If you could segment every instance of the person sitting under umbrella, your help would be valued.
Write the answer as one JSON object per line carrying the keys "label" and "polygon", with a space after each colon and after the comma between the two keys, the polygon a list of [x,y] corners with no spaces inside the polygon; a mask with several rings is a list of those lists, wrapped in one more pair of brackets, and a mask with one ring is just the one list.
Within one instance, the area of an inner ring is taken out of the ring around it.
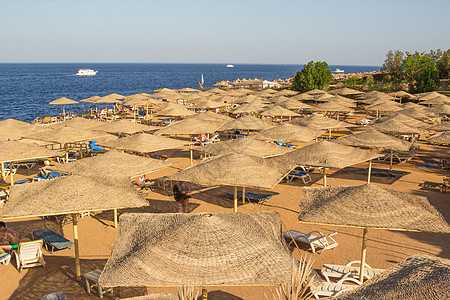
{"label": "person sitting under umbrella", "polygon": [[7,253],[14,249],[15,250],[17,250],[19,241],[18,235],[17,234],[14,230],[7,228],[5,222],[0,222],[0,252],[4,252]]}
{"label": "person sitting under umbrella", "polygon": [[175,182],[173,186],[173,192],[176,203],[177,201],[178,207],[178,211],[179,213],[183,212],[185,213],[189,212],[187,210],[189,199],[190,198],[189,194],[191,191],[190,185],[186,182]]}

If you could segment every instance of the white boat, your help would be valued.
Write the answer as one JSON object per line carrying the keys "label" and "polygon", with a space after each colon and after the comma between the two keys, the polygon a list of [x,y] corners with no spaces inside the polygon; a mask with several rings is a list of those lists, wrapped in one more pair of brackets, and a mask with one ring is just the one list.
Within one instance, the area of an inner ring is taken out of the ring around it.
{"label": "white boat", "polygon": [[235,66],[231,64],[229,64],[225,67],[229,68],[233,68]]}
{"label": "white boat", "polygon": [[94,76],[96,75],[98,71],[96,71],[89,69],[79,69],[77,73],[74,75],[79,76]]}
{"label": "white boat", "polygon": [[344,73],[344,70],[342,70],[338,68],[336,68],[335,71],[332,72],[337,73]]}

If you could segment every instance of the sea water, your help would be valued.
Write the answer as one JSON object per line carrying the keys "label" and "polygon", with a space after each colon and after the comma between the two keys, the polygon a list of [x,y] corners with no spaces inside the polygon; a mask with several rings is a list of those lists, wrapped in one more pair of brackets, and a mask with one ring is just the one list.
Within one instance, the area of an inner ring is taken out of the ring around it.
{"label": "sea water", "polygon": [[[164,88],[177,89],[186,87],[197,88],[203,73],[204,83],[203,88],[211,88],[217,81],[228,80],[262,78],[266,80],[283,79],[289,78],[296,72],[302,70],[302,65],[242,64],[235,64],[233,68],[227,68],[225,64],[159,64],[153,63],[141,64],[115,64],[76,63],[72,64],[0,64],[0,120],[11,118],[29,122],[37,117],[49,114],[54,115],[62,112],[62,107],[58,105],[48,105],[48,103],[59,98],[64,97],[75,100],[79,100],[94,96],[104,96],[114,92],[125,96],[143,92],[152,93],[154,89]],[[329,70],[342,69],[347,73],[366,72],[379,70],[379,66],[355,66],[333,65]],[[98,71],[97,76],[83,77],[73,75],[81,68],[88,68]],[[67,111],[88,110],[92,104],[86,103],[65,106]]]}

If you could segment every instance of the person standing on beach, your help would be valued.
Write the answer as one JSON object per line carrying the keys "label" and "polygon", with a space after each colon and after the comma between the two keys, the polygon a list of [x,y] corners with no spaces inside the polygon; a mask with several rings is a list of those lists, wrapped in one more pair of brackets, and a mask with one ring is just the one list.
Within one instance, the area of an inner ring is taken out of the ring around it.
{"label": "person standing on beach", "polygon": [[0,252],[4,252],[9,253],[12,249],[17,250],[18,246],[19,240],[17,233],[11,229],[7,228],[5,222],[0,222]]}
{"label": "person standing on beach", "polygon": [[189,194],[191,191],[190,185],[188,183],[184,182],[175,182],[173,186],[173,190],[174,198],[177,203],[178,207],[178,212],[180,213],[184,212],[185,213],[189,212],[187,210],[189,199],[190,198]]}

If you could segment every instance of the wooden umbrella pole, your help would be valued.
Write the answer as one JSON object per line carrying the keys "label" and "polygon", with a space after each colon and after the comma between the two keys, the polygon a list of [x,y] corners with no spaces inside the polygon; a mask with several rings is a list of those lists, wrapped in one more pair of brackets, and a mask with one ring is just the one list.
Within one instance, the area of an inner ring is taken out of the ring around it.
{"label": "wooden umbrella pole", "polygon": [[117,228],[118,228],[118,214],[117,209],[114,209],[114,227]]}
{"label": "wooden umbrella pole", "polygon": [[391,149],[390,156],[390,172],[392,170],[393,160],[393,149]]}
{"label": "wooden umbrella pole", "polygon": [[368,176],[367,182],[369,185],[371,178],[372,162],[372,161],[373,160],[369,160]]}
{"label": "wooden umbrella pole", "polygon": [[190,164],[192,167],[193,163],[193,156],[192,141],[192,133],[190,136],[190,142],[189,146],[190,150]]}
{"label": "wooden umbrella pole", "polygon": [[237,186],[235,186],[234,189],[234,212],[237,212]]}
{"label": "wooden umbrella pole", "polygon": [[330,127],[329,129],[329,138],[331,138],[331,133],[332,129]]}
{"label": "wooden umbrella pole", "polygon": [[6,175],[5,170],[4,162],[1,162],[1,175],[3,180],[5,180],[5,173]]}
{"label": "wooden umbrella pole", "polygon": [[10,174],[10,180],[11,180],[10,184],[11,186],[14,185],[13,172],[13,168],[12,166],[13,162],[11,161],[9,162]]}
{"label": "wooden umbrella pole", "polygon": [[323,186],[326,187],[327,186],[326,175],[326,169],[324,166],[323,171]]}
{"label": "wooden umbrella pole", "polygon": [[66,118],[65,110],[65,106],[63,103],[63,120],[67,119]]}
{"label": "wooden umbrella pole", "polygon": [[65,163],[69,162],[68,161],[69,153],[68,149],[68,145],[66,142],[64,148],[65,146]]}
{"label": "wooden umbrella pole", "polygon": [[245,204],[245,187],[243,187],[242,194],[242,204]]}
{"label": "wooden umbrella pole", "polygon": [[363,283],[364,277],[364,272],[366,256],[367,241],[367,237],[368,229],[364,227],[363,232],[362,251],[361,256],[360,273],[360,277],[359,279],[361,283]]}
{"label": "wooden umbrella pole", "polygon": [[208,292],[208,290],[204,287],[202,287],[202,300],[207,300]]}
{"label": "wooden umbrella pole", "polygon": [[78,223],[77,219],[77,215],[78,214],[74,213],[70,215],[72,215],[73,227],[74,245],[75,255],[75,259],[76,277],[77,281],[81,281],[80,258],[79,251],[78,231],[78,227],[77,223]]}

